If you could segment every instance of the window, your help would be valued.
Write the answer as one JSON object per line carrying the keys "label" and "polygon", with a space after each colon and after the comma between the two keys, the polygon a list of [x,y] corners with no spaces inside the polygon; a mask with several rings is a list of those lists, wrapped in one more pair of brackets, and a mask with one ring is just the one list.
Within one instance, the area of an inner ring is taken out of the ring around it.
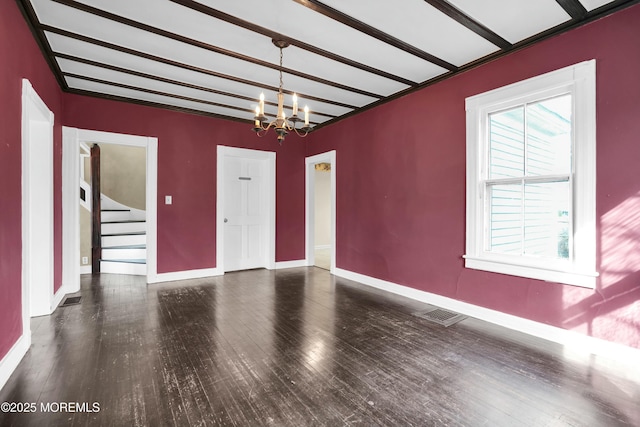
{"label": "window", "polygon": [[472,97],[466,99],[467,121],[467,223],[465,267],[594,288],[597,275],[595,268],[595,61],[591,60]]}

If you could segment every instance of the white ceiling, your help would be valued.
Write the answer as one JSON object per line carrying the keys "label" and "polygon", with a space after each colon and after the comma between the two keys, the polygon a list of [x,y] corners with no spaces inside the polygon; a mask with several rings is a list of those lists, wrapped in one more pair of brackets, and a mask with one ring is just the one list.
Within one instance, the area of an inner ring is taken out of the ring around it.
{"label": "white ceiling", "polygon": [[[214,115],[234,120],[251,120],[260,92],[266,93],[266,115],[276,115],[276,94],[279,81],[279,49],[270,41],[274,37],[291,43],[284,51],[284,92],[299,94],[301,107],[309,104],[312,124],[328,124],[345,115],[463,70],[470,65],[588,21],[638,1],[568,0],[350,0],[197,0],[18,0],[24,9],[65,91]],[[287,94],[284,105],[291,107],[291,97]]]}

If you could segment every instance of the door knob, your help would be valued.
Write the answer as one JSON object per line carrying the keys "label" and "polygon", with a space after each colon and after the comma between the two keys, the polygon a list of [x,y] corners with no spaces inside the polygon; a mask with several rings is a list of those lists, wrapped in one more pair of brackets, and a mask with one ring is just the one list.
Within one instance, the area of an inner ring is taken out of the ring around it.
{"label": "door knob", "polygon": [[227,223],[228,221],[228,219],[226,218],[224,218],[224,223]]}

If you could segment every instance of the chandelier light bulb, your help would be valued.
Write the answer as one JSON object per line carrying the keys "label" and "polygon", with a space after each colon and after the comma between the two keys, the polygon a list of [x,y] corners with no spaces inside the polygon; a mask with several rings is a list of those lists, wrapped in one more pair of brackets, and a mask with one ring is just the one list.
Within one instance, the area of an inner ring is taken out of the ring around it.
{"label": "chandelier light bulb", "polygon": [[297,116],[298,112],[298,104],[297,95],[295,92],[293,95],[293,101],[292,116]]}
{"label": "chandelier light bulb", "polygon": [[260,116],[264,116],[264,102],[265,96],[264,98],[264,93],[261,93],[260,96],[259,108]]}

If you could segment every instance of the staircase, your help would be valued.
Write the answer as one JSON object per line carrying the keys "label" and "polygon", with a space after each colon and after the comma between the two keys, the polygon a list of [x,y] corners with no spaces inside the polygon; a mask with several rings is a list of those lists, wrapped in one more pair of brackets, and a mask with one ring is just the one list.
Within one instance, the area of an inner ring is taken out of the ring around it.
{"label": "staircase", "polygon": [[100,262],[100,272],[105,273],[147,275],[146,257],[146,211],[130,208],[112,200],[104,195],[101,195],[101,230],[102,256]]}

